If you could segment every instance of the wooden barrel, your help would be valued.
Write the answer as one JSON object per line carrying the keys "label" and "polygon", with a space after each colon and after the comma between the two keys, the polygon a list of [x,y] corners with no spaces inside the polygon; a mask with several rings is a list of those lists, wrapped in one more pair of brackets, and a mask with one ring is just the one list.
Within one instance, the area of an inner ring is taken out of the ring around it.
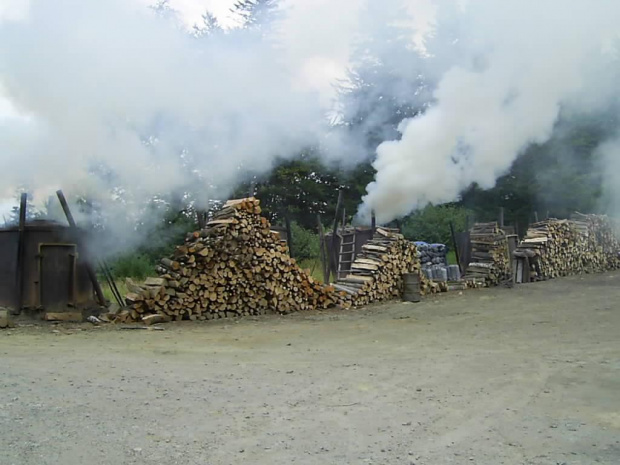
{"label": "wooden barrel", "polygon": [[409,273],[403,275],[404,288],[402,297],[403,301],[410,302],[420,302],[421,298],[420,293],[420,279],[418,273]]}

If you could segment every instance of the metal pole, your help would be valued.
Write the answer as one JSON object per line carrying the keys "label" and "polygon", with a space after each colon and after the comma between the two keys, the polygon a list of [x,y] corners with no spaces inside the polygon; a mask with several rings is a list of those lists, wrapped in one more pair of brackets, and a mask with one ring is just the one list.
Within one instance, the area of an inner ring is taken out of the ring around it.
{"label": "metal pole", "polygon": [[376,229],[376,219],[375,212],[373,209],[371,212],[371,229],[373,234],[373,236]]}
{"label": "metal pole", "polygon": [[122,296],[117,286],[111,271],[108,266],[105,260],[99,260],[99,265],[109,285],[113,295],[120,307],[124,307]]}
{"label": "metal pole", "polygon": [[17,307],[13,313],[15,314],[19,314],[24,305],[24,270],[25,248],[25,233],[27,206],[27,193],[22,193],[20,197],[19,222],[18,231],[19,229],[18,244],[18,252],[16,271],[16,281],[18,297]]}
{"label": "metal pole", "polygon": [[[86,270],[100,305],[105,305],[105,299],[103,292],[99,283],[97,279],[96,274],[90,262],[86,259],[85,266]],[[77,227],[65,197],[62,191],[60,189],[56,192],[60,203],[71,229],[75,231],[77,230]]]}

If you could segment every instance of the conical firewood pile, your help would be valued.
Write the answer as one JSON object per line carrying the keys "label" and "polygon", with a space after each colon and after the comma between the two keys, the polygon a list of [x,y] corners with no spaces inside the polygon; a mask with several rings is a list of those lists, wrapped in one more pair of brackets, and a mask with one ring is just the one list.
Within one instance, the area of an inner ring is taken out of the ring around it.
{"label": "conical firewood pile", "polygon": [[261,210],[258,199],[248,198],[227,202],[222,210],[216,213],[205,229],[189,234],[184,245],[178,246],[172,257],[162,259],[157,269],[160,278],[150,278],[140,286],[130,283],[126,301],[130,309],[120,319],[137,321],[158,314],[161,320],[208,320],[228,317],[276,313],[284,314],[296,311],[328,308],[341,302],[341,295],[331,287],[325,287],[304,272],[288,254],[286,242],[281,241],[278,233],[271,231],[269,221],[260,216]]}
{"label": "conical firewood pile", "polygon": [[438,291],[438,286],[430,281],[421,271],[421,267],[414,243],[407,240],[398,231],[379,227],[376,231],[373,238],[362,246],[362,251],[355,259],[347,276],[338,280],[334,287],[338,290],[346,293],[345,299],[349,300],[353,306],[362,306],[370,303],[388,300],[400,297],[403,291],[403,275],[407,273],[417,273],[420,277],[421,294],[429,293]]}
{"label": "conical firewood pile", "polygon": [[506,235],[496,222],[490,223],[477,223],[470,231],[470,239],[472,247],[471,259],[466,271],[464,278],[469,283],[471,287],[490,286],[495,286],[510,278],[510,260]]}
{"label": "conical firewood pile", "polygon": [[618,254],[620,247],[610,220],[604,216],[575,214],[572,220],[564,220],[550,219],[533,224],[528,230],[525,237],[520,243],[514,254],[518,259],[525,261],[528,271],[529,281],[537,281],[575,274],[599,272],[612,269],[617,269],[620,265]]}

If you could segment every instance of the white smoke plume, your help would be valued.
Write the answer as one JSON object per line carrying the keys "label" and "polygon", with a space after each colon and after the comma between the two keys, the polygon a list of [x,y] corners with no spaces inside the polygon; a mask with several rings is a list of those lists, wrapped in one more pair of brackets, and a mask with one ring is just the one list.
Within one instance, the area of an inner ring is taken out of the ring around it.
{"label": "white smoke plume", "polygon": [[[60,187],[70,196],[82,195],[105,208],[113,237],[129,240],[133,223],[158,220],[151,210],[144,216],[144,201],[163,195],[193,193],[198,204],[225,197],[248,175],[267,172],[278,157],[292,157],[308,146],[324,144],[331,159],[337,158],[353,164],[362,153],[356,140],[332,132],[327,118],[334,96],[333,80],[344,77],[353,42],[360,32],[367,0],[320,1],[282,0],[282,19],[269,37],[239,29],[195,38],[181,25],[147,7],[148,0],[11,0],[0,16],[0,172],[1,198],[13,196],[17,187],[28,189],[39,204]],[[180,4],[195,17],[197,2],[171,0],[170,5]],[[391,0],[412,5],[419,0]]]}
{"label": "white smoke plume", "polygon": [[[2,154],[19,153],[2,159],[3,184],[95,184],[105,181],[92,175],[92,169],[112,172],[117,185],[138,187],[147,195],[181,186],[197,171],[223,188],[235,180],[238,168],[260,165],[257,161],[289,152],[309,142],[318,131],[322,113],[314,95],[294,89],[285,66],[271,50],[253,36],[230,36],[200,40],[156,17],[148,10],[125,1],[50,1],[32,1],[27,20],[4,24],[1,31],[2,55],[0,70],[5,91],[13,104],[23,114],[31,117],[27,123],[20,122],[20,128],[4,128]],[[185,164],[179,156],[185,149],[193,157]],[[21,138],[20,129],[29,135]]]}
{"label": "white smoke plume", "polygon": [[[459,27],[469,35],[458,47],[460,55],[453,57],[453,64],[447,66],[434,92],[434,104],[423,115],[403,121],[399,128],[401,140],[385,142],[378,147],[375,165],[376,181],[370,184],[360,214],[366,216],[374,209],[380,222],[384,222],[406,214],[429,203],[443,203],[457,200],[461,191],[475,182],[484,188],[493,187],[497,178],[508,170],[518,155],[532,143],[542,143],[549,139],[562,107],[573,105],[587,111],[618,91],[597,73],[602,63],[614,58],[613,42],[617,39],[617,19],[620,14],[620,3],[610,0],[576,0],[569,2],[558,0],[471,0],[464,3],[458,17]],[[444,2],[439,8],[450,8],[451,2]]]}

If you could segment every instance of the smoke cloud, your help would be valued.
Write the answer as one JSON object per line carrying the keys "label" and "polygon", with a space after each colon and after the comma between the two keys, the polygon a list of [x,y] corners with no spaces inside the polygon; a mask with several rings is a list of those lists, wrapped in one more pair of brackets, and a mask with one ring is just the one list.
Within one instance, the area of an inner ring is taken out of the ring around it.
{"label": "smoke cloud", "polygon": [[[620,4],[613,1],[574,0],[569,3],[558,0],[539,1],[527,0],[470,0],[463,5],[457,19],[461,31],[467,31],[456,48],[460,54],[445,62],[446,67],[434,91],[434,104],[423,115],[402,121],[399,128],[402,138],[384,142],[378,148],[374,166],[377,171],[376,180],[368,186],[361,212],[362,217],[375,209],[379,221],[388,221],[431,203],[443,203],[457,200],[461,191],[476,182],[483,188],[492,188],[498,177],[506,172],[518,155],[531,144],[544,142],[550,138],[562,106],[569,106],[588,111],[617,92],[605,77],[594,72],[603,69],[602,63],[615,59],[613,41],[618,38],[616,19],[620,13]],[[439,8],[453,8],[453,3],[443,2]]]}
{"label": "smoke cloud", "polygon": [[240,30],[197,38],[169,18],[160,17],[140,3],[123,0],[64,0],[60,1],[32,0],[7,10],[0,24],[0,94],[5,100],[0,127],[0,183],[9,198],[20,185],[31,191],[40,203],[61,186],[68,194],[83,195],[106,208],[113,236],[129,239],[129,232],[136,220],[157,222],[157,218],[145,218],[144,203],[158,195],[196,193],[198,205],[212,198],[223,198],[249,173],[267,172],[277,157],[293,156],[305,147],[317,143],[329,130],[321,97],[316,90],[300,84],[294,62],[287,60],[286,47],[278,48],[260,33]]}
{"label": "smoke cloud", "polygon": [[[344,77],[352,47],[368,14],[365,0],[303,2],[296,0],[282,0],[282,18],[271,33],[234,28],[197,37],[190,34],[187,27],[146,7],[147,0],[57,0],[13,0],[0,16],[0,173],[1,197],[12,197],[19,186],[34,194],[34,202],[40,204],[61,187],[71,196],[84,196],[106,211],[111,237],[129,240],[133,224],[158,221],[151,208],[145,210],[146,201],[171,194],[183,199],[190,192],[200,207],[215,198],[225,198],[246,176],[267,172],[278,157],[292,157],[308,146],[323,146],[326,158],[351,165],[363,157],[362,142],[344,132],[337,133],[329,123],[335,95],[333,81]],[[170,1],[170,5],[179,4],[195,18],[197,1]],[[410,21],[412,41],[414,20]]]}
{"label": "smoke cloud", "polygon": [[[616,23],[620,6],[613,0],[538,1],[503,0],[391,0],[379,3],[369,0],[282,0],[282,18],[270,34],[236,28],[196,37],[187,28],[145,7],[146,0],[11,0],[11,7],[0,11],[0,183],[3,197],[11,197],[18,186],[30,190],[40,203],[60,187],[69,194],[85,196],[106,211],[111,238],[142,240],[129,234],[136,224],[156,224],[160,217],[145,203],[169,194],[205,207],[210,199],[224,198],[247,176],[268,172],[277,158],[294,156],[307,147],[321,146],[325,159],[353,165],[368,153],[365,129],[386,121],[386,114],[373,114],[373,101],[393,99],[425,110],[422,114],[399,123],[400,138],[383,142],[376,151],[376,181],[369,185],[359,214],[362,218],[374,210],[382,223],[428,204],[453,201],[474,181],[487,189],[508,170],[517,156],[531,144],[549,140],[561,110],[595,110],[617,93],[615,81],[604,72],[606,63],[615,58]],[[329,122],[334,113],[334,82],[345,77],[347,68],[360,45],[369,47],[382,63],[391,66],[391,80],[379,82],[366,98],[360,93],[358,108],[369,111],[360,131],[336,130]],[[408,47],[391,47],[395,25]],[[613,158],[616,145],[610,141],[601,151],[606,159]],[[409,84],[420,78],[426,88],[415,96]],[[392,127],[374,133],[393,138]],[[412,60],[408,50],[418,49],[418,58]]]}

